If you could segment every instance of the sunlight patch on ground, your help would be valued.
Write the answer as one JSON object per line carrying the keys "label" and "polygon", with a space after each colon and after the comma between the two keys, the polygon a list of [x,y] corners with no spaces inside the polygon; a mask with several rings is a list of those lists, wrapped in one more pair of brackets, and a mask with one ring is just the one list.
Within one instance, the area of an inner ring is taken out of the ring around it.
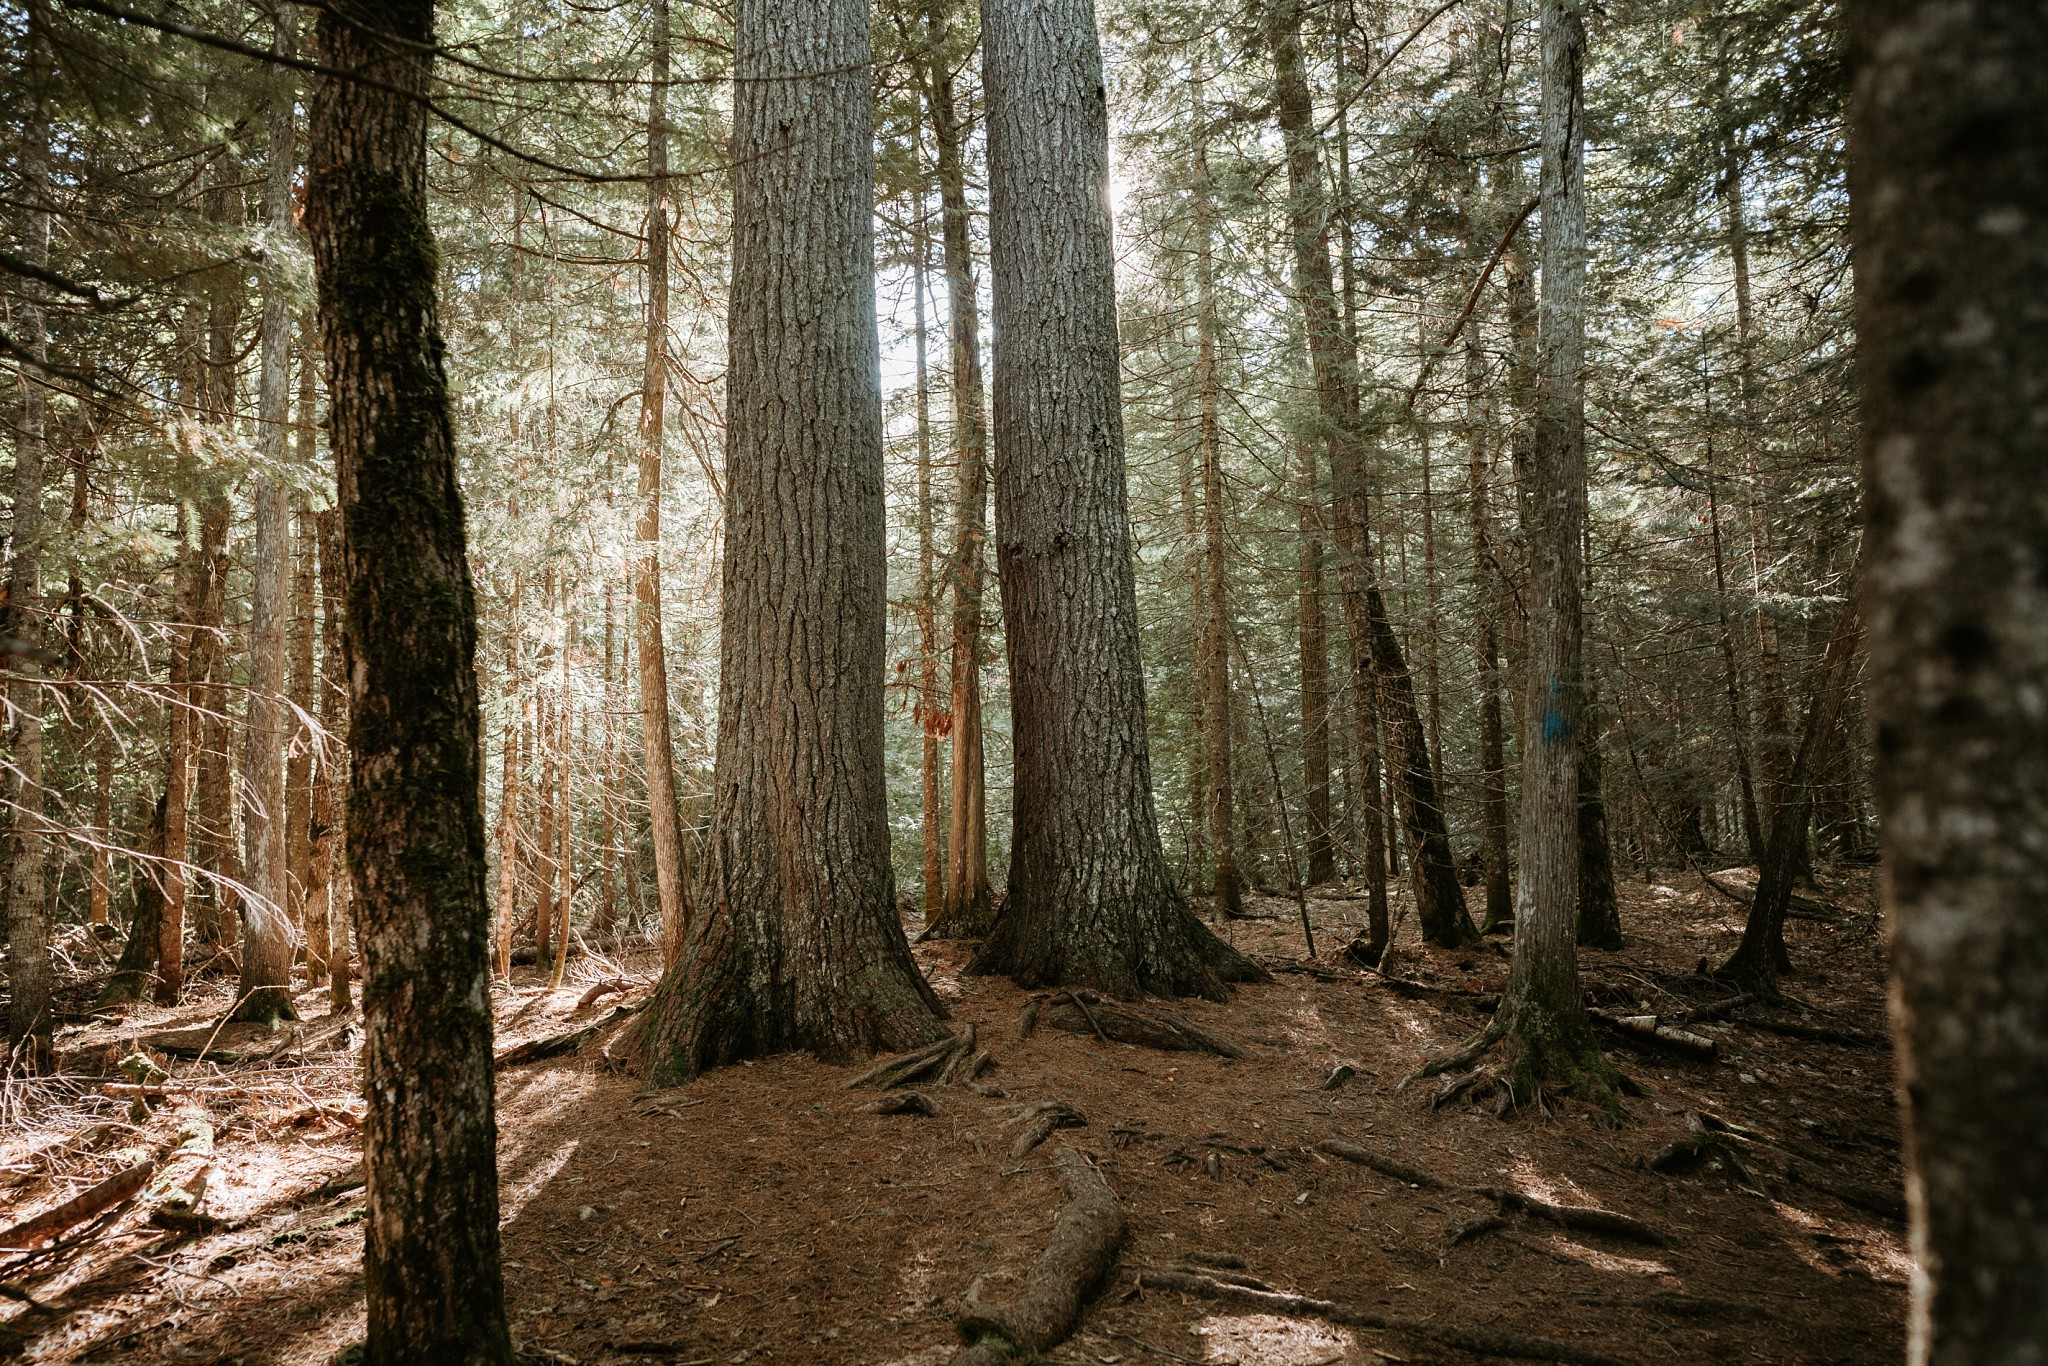
{"label": "sunlight patch on ground", "polygon": [[1558,1252],[1599,1270],[1612,1273],[1652,1276],[1662,1276],[1674,1274],[1669,1266],[1659,1261],[1618,1255],[1602,1251],[1563,1237],[1549,1239],[1549,1245]]}
{"label": "sunlight patch on ground", "polygon": [[1206,1361],[1241,1366],[1327,1366],[1342,1359],[1354,1345],[1351,1333],[1313,1321],[1260,1314],[1236,1316],[1207,1315],[1190,1330],[1203,1340],[1203,1356]]}
{"label": "sunlight patch on ground", "polygon": [[509,1181],[501,1176],[501,1221],[509,1222],[564,1168],[580,1149],[580,1140],[572,1140],[553,1152],[545,1155]]}

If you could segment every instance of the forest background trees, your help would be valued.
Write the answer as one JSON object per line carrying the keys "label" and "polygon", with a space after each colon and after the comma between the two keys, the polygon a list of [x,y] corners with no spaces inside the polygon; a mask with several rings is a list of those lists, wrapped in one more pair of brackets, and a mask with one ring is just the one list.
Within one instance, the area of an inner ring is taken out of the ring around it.
{"label": "forest background trees", "polygon": [[[1151,780],[1167,870],[1189,894],[1352,878],[1369,899],[1359,956],[1373,958],[1399,920],[1450,943],[1473,931],[1448,885],[1453,861],[1488,887],[1485,921],[1506,915],[1527,723],[1515,701],[1532,650],[1521,494],[1535,431],[1538,13],[1508,0],[1462,6],[1102,7],[1129,499]],[[7,250],[12,637],[50,654],[13,672],[9,917],[19,919],[32,998],[40,912],[67,953],[97,920],[129,933],[122,989],[175,997],[187,973],[256,968],[244,931],[280,901],[292,952],[316,978],[350,954],[337,796],[345,774],[328,447],[301,225],[304,110],[281,119],[276,91],[309,76],[311,32],[229,7],[161,17],[79,0],[10,9],[21,65],[7,85]],[[725,479],[731,34],[709,12],[640,6],[599,15],[541,6],[443,11],[428,165],[449,376],[477,593],[488,845],[498,967],[661,925],[672,950],[707,877]],[[1810,745],[1801,745],[1856,562],[1840,38],[1828,6],[1773,1],[1716,8],[1636,4],[1594,21],[1587,49],[1585,692],[1579,771],[1600,775],[1584,848],[1626,870],[1764,860],[1775,813],[1793,796],[1786,866],[1870,855],[1873,839],[1860,675],[1850,666]],[[973,7],[943,3],[874,16],[874,221],[883,421],[888,703],[882,746],[894,882],[933,919],[982,927],[1010,853],[1013,777],[1006,647],[992,577],[982,322],[989,303],[986,122]],[[647,718],[669,723],[677,820],[665,833],[661,744]],[[271,809],[282,801],[285,879],[271,886]],[[281,217],[271,176],[289,160],[291,203]],[[298,66],[264,75],[273,43]]]}

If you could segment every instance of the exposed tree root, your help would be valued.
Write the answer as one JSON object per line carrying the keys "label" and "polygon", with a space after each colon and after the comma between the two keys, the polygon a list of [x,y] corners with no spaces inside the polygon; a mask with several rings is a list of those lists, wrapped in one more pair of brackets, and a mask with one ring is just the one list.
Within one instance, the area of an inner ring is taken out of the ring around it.
{"label": "exposed tree root", "polygon": [[1056,1129],[1086,1127],[1088,1122],[1084,1114],[1067,1103],[1059,1101],[1042,1101],[1027,1107],[1016,1119],[1024,1125],[1008,1153],[1012,1159],[1020,1158],[1045,1141]]}
{"label": "exposed tree root", "polygon": [[1145,1269],[1140,1274],[1140,1286],[1201,1297],[1276,1314],[1315,1318],[1345,1326],[1401,1333],[1416,1339],[1481,1355],[1570,1363],[1574,1366],[1621,1366],[1620,1360],[1601,1352],[1563,1341],[1484,1327],[1458,1325],[1386,1315],[1347,1304],[1231,1283],[1215,1277],[1177,1269]]}
{"label": "exposed tree root", "polygon": [[954,1326],[967,1347],[953,1358],[956,1366],[1042,1352],[1064,1341],[1078,1323],[1084,1301],[1107,1277],[1128,1236],[1128,1225],[1119,1203],[1093,1165],[1081,1154],[1064,1146],[1053,1155],[1069,1200],[1056,1225],[1051,1240],[1029,1273],[1023,1294],[1007,1305],[994,1305],[980,1299],[981,1278],[970,1287]]}
{"label": "exposed tree root", "polygon": [[1743,1162],[1743,1155],[1775,1155],[1782,1164],[1782,1179],[1812,1188],[1851,1206],[1895,1222],[1905,1222],[1907,1210],[1903,1191],[1898,1187],[1871,1184],[1817,1169],[1815,1158],[1748,1128],[1706,1113],[1688,1111],[1684,1117],[1687,1133],[1660,1149],[1647,1160],[1651,1170],[1674,1175],[1710,1158],[1720,1158],[1744,1184],[1769,1192],[1771,1188]]}
{"label": "exposed tree root", "polygon": [[922,1049],[888,1058],[841,1085],[843,1090],[864,1087],[889,1089],[928,1079],[941,1084],[970,1082],[994,1063],[988,1053],[978,1049],[977,1025],[970,1021],[958,1035],[950,1035]]}
{"label": "exposed tree root", "polygon": [[885,1096],[859,1107],[861,1112],[882,1115],[912,1115],[924,1117],[934,1117],[939,1112],[936,1104],[927,1096],[920,1092],[910,1091]]}
{"label": "exposed tree root", "polygon": [[1670,1240],[1645,1223],[1625,1215],[1597,1208],[1557,1205],[1517,1191],[1502,1188],[1458,1186],[1378,1152],[1344,1140],[1329,1139],[1316,1143],[1318,1151],[1367,1167],[1417,1187],[1470,1194],[1493,1202],[1497,1213],[1454,1228],[1449,1240],[1452,1245],[1504,1226],[1506,1218],[1517,1216],[1541,1219],[1563,1227],[1662,1246]]}
{"label": "exposed tree root", "polygon": [[493,1062],[498,1067],[522,1065],[576,1052],[604,1030],[639,1012],[646,1003],[643,1001],[615,1006],[598,1020],[577,1029],[520,1044],[497,1055]]}
{"label": "exposed tree root", "polygon": [[1028,1038],[1040,1023],[1077,1033],[1091,1033],[1104,1043],[1115,1041],[1167,1051],[1205,1052],[1231,1058],[1244,1058],[1244,1049],[1233,1041],[1198,1026],[1178,1012],[1162,1006],[1133,1007],[1106,1000],[1092,991],[1062,991],[1031,1000],[1020,1019],[1020,1038]]}

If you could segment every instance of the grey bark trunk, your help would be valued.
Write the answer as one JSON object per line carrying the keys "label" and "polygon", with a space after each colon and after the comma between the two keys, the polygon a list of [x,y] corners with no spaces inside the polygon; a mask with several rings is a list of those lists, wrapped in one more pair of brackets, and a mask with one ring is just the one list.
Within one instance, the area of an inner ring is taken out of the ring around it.
{"label": "grey bark trunk", "polygon": [[1469,501],[1477,612],[1474,641],[1478,665],[1478,704],[1480,735],[1482,854],[1484,863],[1485,911],[1481,932],[1490,933],[1511,921],[1507,788],[1505,761],[1499,614],[1505,588],[1495,553],[1491,504],[1492,481],[1487,434],[1491,424],[1486,385],[1486,364],[1477,325],[1467,332],[1465,345],[1466,417],[1468,428]]}
{"label": "grey bark trunk", "polygon": [[1518,1101],[1530,1102],[1545,1083],[1558,1084],[1611,1107],[1615,1074],[1594,1041],[1577,980],[1575,937],[1579,886],[1579,728],[1582,722],[1582,537],[1585,479],[1583,391],[1586,238],[1583,168],[1583,72],[1585,36],[1579,0],[1544,0],[1541,10],[1541,150],[1542,270],[1537,342],[1539,394],[1522,496],[1528,564],[1528,665],[1524,699],[1520,849],[1514,957],[1497,1024],[1507,1035],[1509,1081]]}
{"label": "grey bark trunk", "polygon": [[867,5],[861,0],[741,0],[735,19],[734,211],[720,692],[709,900],[651,1001],[636,1046],[657,1084],[744,1057],[801,1048],[835,1059],[877,1049],[902,1050],[940,1037],[943,1009],[912,961],[894,901],[883,765],[885,602],[882,430],[872,254],[872,123]]}

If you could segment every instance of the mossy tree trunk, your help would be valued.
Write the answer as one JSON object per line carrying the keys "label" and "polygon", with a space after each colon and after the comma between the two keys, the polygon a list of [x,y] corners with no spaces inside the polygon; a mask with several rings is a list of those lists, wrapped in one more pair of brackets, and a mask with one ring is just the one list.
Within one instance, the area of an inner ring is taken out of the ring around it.
{"label": "mossy tree trunk", "polygon": [[323,10],[318,27],[324,62],[345,71],[374,69],[381,84],[323,78],[312,89],[306,218],[312,239],[338,489],[352,752],[346,835],[364,960],[367,1361],[373,1366],[402,1362],[511,1363],[500,1262],[478,694],[474,664],[476,622],[436,299],[437,250],[426,214],[426,101],[435,42],[433,0],[374,0],[343,15]]}
{"label": "mossy tree trunk", "polygon": [[943,1009],[912,961],[894,901],[883,765],[885,593],[882,433],[872,251],[872,118],[865,0],[741,0],[735,14],[734,215],[720,687],[709,898],[649,1005],[636,1044],[655,1082],[676,1081],[741,1057],[805,1048],[829,1058],[912,1047],[940,1037]]}
{"label": "mossy tree trunk", "polygon": [[1011,680],[1015,775],[1012,853],[1007,897],[973,970],[1007,974],[1020,983],[1089,986],[1115,996],[1200,994],[1221,999],[1227,981],[1261,978],[1262,970],[1213,935],[1185,906],[1166,864],[1153,805],[1125,473],[1113,256],[1108,204],[1107,110],[1099,45],[1091,0],[985,0],[982,11],[990,170],[994,324],[994,424],[998,562]]}

